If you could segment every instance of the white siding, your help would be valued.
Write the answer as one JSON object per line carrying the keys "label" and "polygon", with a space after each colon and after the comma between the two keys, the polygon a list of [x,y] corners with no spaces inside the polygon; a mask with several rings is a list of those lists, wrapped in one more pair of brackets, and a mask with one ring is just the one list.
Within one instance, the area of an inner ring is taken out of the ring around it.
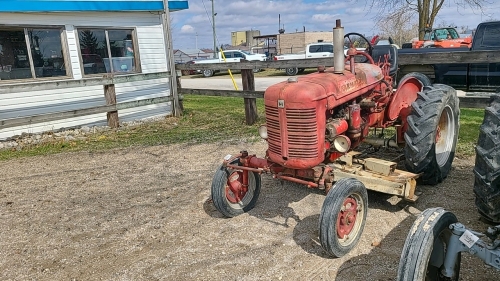
{"label": "white siding", "polygon": [[[142,73],[151,73],[167,71],[167,67],[161,18],[160,14],[142,13],[83,13],[4,13],[0,15],[0,25],[45,26],[59,26],[64,27],[68,52],[72,75],[74,79],[81,79],[82,75],[76,33],[79,27],[127,27],[136,29]],[[74,88],[40,91],[35,89],[29,92],[6,94],[0,94],[0,119],[4,119],[91,107],[105,104],[103,86]],[[117,103],[122,102],[171,95],[167,78],[130,83],[116,84]],[[5,129],[0,129],[0,140],[25,132],[34,133],[66,127],[72,127],[86,125],[106,125],[106,113],[87,116]],[[171,114],[171,104],[158,104],[119,111],[120,121],[128,121]]]}

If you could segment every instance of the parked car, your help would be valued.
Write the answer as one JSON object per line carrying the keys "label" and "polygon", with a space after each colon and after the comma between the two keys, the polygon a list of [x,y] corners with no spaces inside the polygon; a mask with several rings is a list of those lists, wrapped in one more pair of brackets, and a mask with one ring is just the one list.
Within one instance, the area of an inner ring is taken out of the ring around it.
{"label": "parked car", "polygon": [[[183,77],[184,76],[193,75],[199,73],[195,70],[182,70],[181,72]],[[181,64],[194,64],[195,62],[195,60],[191,60],[184,63],[185,62],[177,62],[175,63],[176,65]]]}
{"label": "parked car", "polygon": [[[266,61],[267,59],[266,55],[262,54],[254,54],[241,50],[223,50],[224,58],[220,52],[218,58],[211,59],[207,59],[194,61],[195,64],[215,63],[234,62],[239,62],[243,59],[249,61]],[[204,77],[210,77],[214,75],[214,73],[219,72],[219,70],[214,70],[206,69],[201,71]],[[259,69],[255,69],[254,72],[260,71]]]}

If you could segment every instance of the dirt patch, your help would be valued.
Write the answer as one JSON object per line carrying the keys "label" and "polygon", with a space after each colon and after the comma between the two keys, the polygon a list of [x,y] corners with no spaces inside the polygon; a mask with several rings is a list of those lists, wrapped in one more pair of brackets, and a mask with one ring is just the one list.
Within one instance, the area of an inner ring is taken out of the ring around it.
{"label": "dirt patch", "polygon": [[[361,241],[354,251],[342,258],[334,259],[327,257],[318,242],[318,219],[324,196],[320,191],[310,190],[297,184],[281,183],[264,174],[261,196],[255,208],[250,212],[232,219],[222,218],[209,200],[211,179],[214,171],[226,154],[235,153],[244,148],[261,156],[265,153],[265,144],[220,144],[180,145],[122,149],[95,153],[87,152],[53,155],[0,162],[2,174],[0,190],[0,280],[394,280],[402,247],[408,231],[417,214],[427,208],[441,206],[454,212],[462,223],[478,231],[484,231],[487,225],[480,221],[474,206],[472,159],[456,159],[450,177],[437,187],[419,186],[418,190],[423,193],[417,203],[411,204],[391,196],[369,192],[368,220]],[[462,258],[461,280],[498,280],[498,272],[485,266],[480,260],[464,254]]]}

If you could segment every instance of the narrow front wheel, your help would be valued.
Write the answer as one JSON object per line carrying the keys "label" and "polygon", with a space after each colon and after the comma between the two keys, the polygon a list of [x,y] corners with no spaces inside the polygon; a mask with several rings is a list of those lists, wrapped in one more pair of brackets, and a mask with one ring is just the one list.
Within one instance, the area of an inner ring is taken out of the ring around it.
{"label": "narrow front wheel", "polygon": [[337,257],[342,257],[353,249],[359,241],[366,221],[368,204],[368,196],[365,186],[358,180],[351,178],[345,178],[336,182],[327,195],[323,204],[319,220],[320,236],[321,244],[323,248],[329,255]]}
{"label": "narrow front wheel", "polygon": [[[254,208],[259,196],[261,187],[261,178],[259,173],[228,168],[221,165],[215,172],[211,188],[211,196],[216,209],[226,217],[234,217],[250,210]],[[236,165],[240,165],[239,160],[236,160],[230,163]]]}

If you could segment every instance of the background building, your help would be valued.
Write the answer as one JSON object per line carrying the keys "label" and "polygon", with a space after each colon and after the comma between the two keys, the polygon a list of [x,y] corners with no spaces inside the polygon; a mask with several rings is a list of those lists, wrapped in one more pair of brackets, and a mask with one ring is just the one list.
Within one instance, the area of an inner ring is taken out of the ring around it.
{"label": "background building", "polygon": [[260,31],[258,30],[251,30],[249,31],[239,31],[231,32],[231,45],[233,46],[237,46],[242,45],[250,47],[256,46],[259,42],[253,37],[260,36]]}
{"label": "background building", "polygon": [[321,32],[308,31],[304,32],[286,33],[277,35],[277,53],[280,54],[295,53],[300,52],[305,50],[306,45],[313,43],[322,42],[333,42],[333,32]]}
{"label": "background building", "polygon": [[192,60],[203,59],[207,59],[213,57],[213,51],[211,50],[210,52],[206,52],[200,49],[177,49],[179,50],[174,50],[174,57],[175,63],[185,63]]}
{"label": "background building", "polygon": [[[122,75],[138,73],[148,74],[168,72],[164,32],[162,16],[164,10],[163,1],[153,0],[138,1],[124,0],[107,1],[97,0],[76,1],[12,0],[3,2],[0,6],[0,88],[8,89],[0,94],[0,121],[14,118],[27,117],[105,105],[106,101],[103,92],[103,86],[85,86],[47,90],[43,88],[43,82],[51,81],[78,80],[110,74]],[[0,125],[0,139],[23,133],[33,133],[85,125],[107,125],[106,113],[97,114],[14,127],[4,128]],[[115,88],[117,103],[171,95],[168,77],[150,80],[117,84]],[[171,110],[171,102],[120,110],[120,121],[127,121],[170,114]],[[188,1],[169,1],[169,11],[188,9]],[[23,83],[29,90],[18,92],[8,91],[9,84]]]}

